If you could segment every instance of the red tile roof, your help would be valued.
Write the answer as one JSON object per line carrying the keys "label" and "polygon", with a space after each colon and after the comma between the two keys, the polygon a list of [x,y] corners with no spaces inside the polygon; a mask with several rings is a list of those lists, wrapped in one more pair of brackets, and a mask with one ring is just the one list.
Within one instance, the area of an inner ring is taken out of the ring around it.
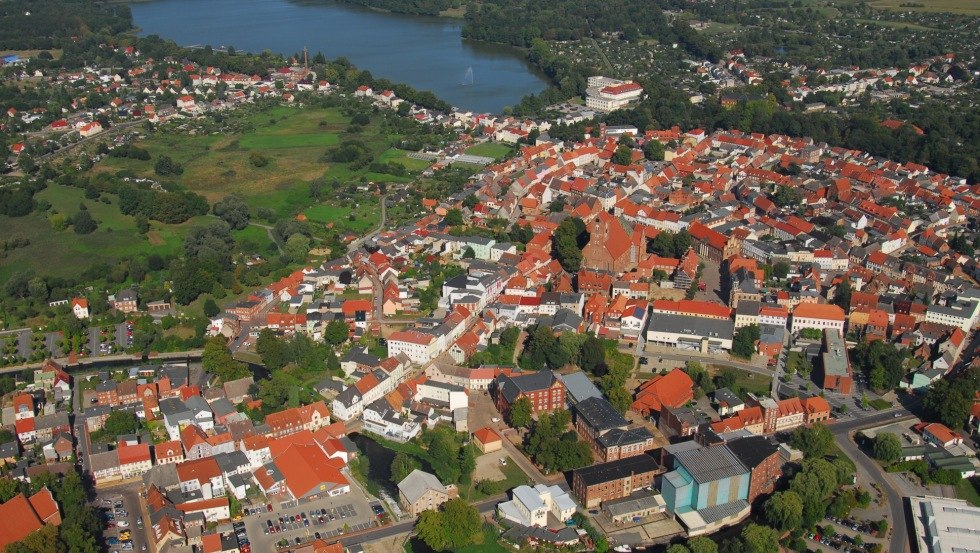
{"label": "red tile roof", "polygon": [[693,399],[693,380],[682,370],[677,368],[665,375],[659,375],[642,384],[638,389],[631,409],[645,414],[654,411],[659,412],[664,406],[671,407],[679,407]]}
{"label": "red tile roof", "polygon": [[474,432],[474,437],[479,441],[484,444],[502,441],[500,435],[492,429],[488,427],[484,427]]}
{"label": "red tile roof", "polygon": [[0,526],[0,550],[13,543],[21,540],[36,530],[40,529],[43,525],[26,497],[22,494],[19,494],[0,506],[0,520],[5,521]]}

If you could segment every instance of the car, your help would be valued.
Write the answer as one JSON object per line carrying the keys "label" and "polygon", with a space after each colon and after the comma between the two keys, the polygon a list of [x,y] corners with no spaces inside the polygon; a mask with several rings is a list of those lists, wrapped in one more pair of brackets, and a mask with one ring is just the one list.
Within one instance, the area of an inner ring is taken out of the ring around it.
{"label": "car", "polygon": [[639,365],[647,365],[649,361],[648,358],[642,357],[639,360]]}
{"label": "car", "polygon": [[268,512],[272,512],[273,510],[272,504],[270,503],[266,505],[267,511]]}
{"label": "car", "polygon": [[129,526],[129,523],[125,520],[121,520],[117,522],[116,521],[116,525],[121,528],[125,528]]}
{"label": "car", "polygon": [[301,537],[297,536],[294,540],[295,544],[298,545],[302,542]]}
{"label": "car", "polygon": [[138,529],[142,529],[144,525],[142,518],[137,518],[136,523],[136,525]]}
{"label": "car", "polygon": [[316,533],[314,535],[317,540],[322,539],[320,532],[315,532]]}
{"label": "car", "polygon": [[268,527],[270,527],[270,529],[273,525],[271,520],[267,520],[266,522]]}
{"label": "car", "polygon": [[141,547],[141,551],[147,551],[147,545],[145,542]]}
{"label": "car", "polygon": [[106,539],[106,543],[111,546],[118,545],[120,544],[120,540],[116,537],[110,537]]}
{"label": "car", "polygon": [[506,458],[500,458],[500,460],[499,461],[502,466],[506,466],[507,465],[507,461]]}
{"label": "car", "polygon": [[496,423],[500,422],[500,418],[498,417],[492,417],[491,421],[492,423]]}
{"label": "car", "polygon": [[893,416],[893,418],[898,418],[902,416],[902,414],[900,413],[895,413]]}

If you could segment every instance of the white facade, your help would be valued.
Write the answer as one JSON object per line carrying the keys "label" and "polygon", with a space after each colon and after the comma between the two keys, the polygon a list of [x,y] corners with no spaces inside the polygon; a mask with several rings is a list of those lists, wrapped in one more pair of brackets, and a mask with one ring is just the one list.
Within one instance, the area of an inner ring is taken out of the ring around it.
{"label": "white facade", "polygon": [[501,517],[525,526],[548,527],[548,513],[552,514],[561,522],[569,520],[576,510],[576,505],[566,492],[557,486],[546,486],[538,484],[532,488],[526,485],[519,486],[512,491],[512,500],[498,504],[498,513]]}

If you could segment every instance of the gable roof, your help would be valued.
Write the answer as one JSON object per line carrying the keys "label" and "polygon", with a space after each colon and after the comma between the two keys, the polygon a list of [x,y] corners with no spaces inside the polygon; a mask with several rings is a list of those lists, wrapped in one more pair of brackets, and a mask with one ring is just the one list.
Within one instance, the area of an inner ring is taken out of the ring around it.
{"label": "gable roof", "polygon": [[445,493],[445,486],[438,479],[435,475],[416,469],[397,484],[399,490],[410,503],[414,503],[424,495],[427,491],[432,490]]}

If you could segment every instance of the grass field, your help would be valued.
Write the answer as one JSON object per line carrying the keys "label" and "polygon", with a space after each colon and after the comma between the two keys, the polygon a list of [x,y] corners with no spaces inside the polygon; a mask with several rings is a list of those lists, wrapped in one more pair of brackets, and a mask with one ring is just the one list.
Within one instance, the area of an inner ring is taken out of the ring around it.
{"label": "grass field", "polygon": [[0,226],[5,236],[24,236],[31,240],[30,246],[10,251],[0,262],[0,281],[4,281],[17,271],[30,270],[42,275],[63,276],[77,275],[80,271],[96,263],[113,263],[122,257],[151,252],[166,255],[177,251],[190,228],[208,223],[209,217],[198,217],[179,225],[169,225],[153,222],[146,237],[137,232],[134,218],[120,214],[116,205],[117,199],[114,195],[104,194],[112,203],[107,205],[98,200],[86,200],[81,189],[49,183],[47,188],[36,195],[36,199],[50,202],[54,211],[69,217],[78,212],[80,204],[84,203],[100,227],[94,232],[85,236],[76,235],[70,227],[62,231],[54,230],[47,216],[36,213],[17,218],[0,216]]}
{"label": "grass field", "polygon": [[[301,109],[282,106],[246,115],[245,124],[250,130],[241,134],[213,134],[192,136],[180,131],[156,133],[136,144],[150,152],[151,161],[108,157],[93,170],[114,173],[123,170],[142,177],[160,179],[153,172],[154,159],[166,154],[184,166],[184,173],[176,179],[179,184],[206,197],[212,203],[230,194],[242,195],[253,210],[262,207],[273,209],[281,217],[291,217],[303,211],[313,203],[308,194],[310,182],[319,177],[344,181],[363,179],[378,182],[410,182],[413,178],[352,169],[346,163],[330,163],[323,159],[328,148],[345,140],[349,119],[338,108],[320,109],[311,108]],[[418,161],[405,157],[404,152],[390,148],[391,141],[398,137],[386,135],[374,121],[356,135],[349,136],[364,143],[379,160],[401,163],[412,173],[425,168]],[[263,167],[255,167],[248,158],[252,152],[264,152],[270,162]]]}
{"label": "grass field", "polygon": [[[380,208],[376,203],[370,205],[363,204],[355,209],[326,203],[322,203],[309,208],[304,213],[311,222],[326,225],[333,222],[335,227],[341,227],[357,233],[363,233],[374,228],[378,225],[380,214]],[[349,217],[352,212],[356,213],[355,221],[350,221]]]}
{"label": "grass field", "polygon": [[465,153],[472,155],[490,157],[497,159],[501,158],[508,154],[512,151],[512,147],[508,145],[504,144],[490,142],[486,142],[471,147],[465,150]]}
{"label": "grass field", "polygon": [[394,162],[403,165],[408,171],[421,171],[429,167],[431,163],[427,161],[407,157],[408,151],[392,148],[382,153],[379,158],[379,162],[384,163]]}
{"label": "grass field", "polygon": [[980,482],[980,478],[968,478],[966,479],[962,479],[955,487],[957,498],[964,500],[975,506],[980,507]]}
{"label": "grass field", "polygon": [[[871,6],[878,9],[884,9],[898,11],[908,11],[944,13],[949,13],[975,16],[980,15],[980,0],[871,0]],[[902,6],[902,4],[915,4],[917,7]]]}

